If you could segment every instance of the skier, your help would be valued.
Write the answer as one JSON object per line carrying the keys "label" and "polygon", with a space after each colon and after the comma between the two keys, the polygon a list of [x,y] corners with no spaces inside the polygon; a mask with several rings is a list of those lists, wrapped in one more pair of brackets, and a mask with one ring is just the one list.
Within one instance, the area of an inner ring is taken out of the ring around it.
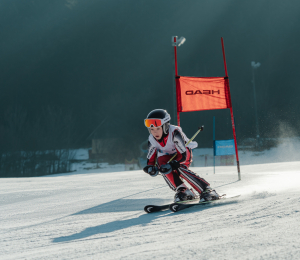
{"label": "skier", "polygon": [[[144,172],[153,177],[157,176],[160,171],[170,188],[175,191],[174,202],[190,200],[195,199],[195,194],[184,183],[182,179],[186,180],[200,195],[200,201],[206,201],[219,199],[219,196],[216,191],[211,188],[209,183],[204,179],[188,169],[192,161],[192,150],[198,146],[197,142],[190,142],[187,147],[185,145],[189,140],[182,131],[181,127],[169,124],[171,118],[167,111],[162,109],[155,109],[149,113],[145,121],[145,125],[149,131],[147,165],[143,168]],[[168,161],[177,153],[176,157],[172,161]]]}

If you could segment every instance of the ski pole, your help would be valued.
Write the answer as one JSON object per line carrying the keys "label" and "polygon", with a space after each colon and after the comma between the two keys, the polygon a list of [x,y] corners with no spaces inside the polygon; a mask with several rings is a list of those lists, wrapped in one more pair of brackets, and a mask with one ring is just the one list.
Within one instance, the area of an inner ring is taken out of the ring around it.
{"label": "ski pole", "polygon": [[[199,129],[194,135],[186,144],[185,146],[187,147],[190,142],[192,142],[199,133],[204,130],[204,126],[203,124],[200,128],[199,126]],[[167,162],[169,163],[170,162],[176,157],[177,153]]]}

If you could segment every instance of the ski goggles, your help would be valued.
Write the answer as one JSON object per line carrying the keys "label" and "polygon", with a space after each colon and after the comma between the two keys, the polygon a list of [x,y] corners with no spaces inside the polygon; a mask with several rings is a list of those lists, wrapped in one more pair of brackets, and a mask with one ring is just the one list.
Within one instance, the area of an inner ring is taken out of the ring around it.
{"label": "ski goggles", "polygon": [[145,126],[148,128],[152,127],[150,126],[155,127],[159,127],[163,125],[164,123],[162,119],[145,119],[144,122],[145,122]]}

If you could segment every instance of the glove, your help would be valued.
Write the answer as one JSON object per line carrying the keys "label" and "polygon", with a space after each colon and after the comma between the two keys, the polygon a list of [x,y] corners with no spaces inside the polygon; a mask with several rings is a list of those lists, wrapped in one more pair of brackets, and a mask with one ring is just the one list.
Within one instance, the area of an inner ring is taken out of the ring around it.
{"label": "glove", "polygon": [[168,163],[164,165],[161,165],[160,167],[160,171],[161,173],[166,175],[167,174],[171,173],[172,172],[172,168],[170,164]]}
{"label": "glove", "polygon": [[168,163],[171,165],[172,169],[172,170],[176,170],[180,167],[180,163],[178,161],[174,160]]}
{"label": "glove", "polygon": [[143,170],[144,172],[149,174],[150,176],[154,177],[158,175],[159,171],[157,167],[156,166],[148,165],[144,167]]}

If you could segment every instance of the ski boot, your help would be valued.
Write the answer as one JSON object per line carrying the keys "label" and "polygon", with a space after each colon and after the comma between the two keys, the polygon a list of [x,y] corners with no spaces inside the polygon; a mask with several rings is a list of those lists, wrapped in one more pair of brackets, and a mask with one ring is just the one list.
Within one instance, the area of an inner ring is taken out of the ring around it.
{"label": "ski boot", "polygon": [[175,203],[180,201],[184,201],[191,200],[195,199],[195,194],[184,184],[182,184],[176,188],[176,193],[174,197],[174,201]]}
{"label": "ski boot", "polygon": [[209,186],[207,186],[205,191],[201,193],[200,200],[201,202],[205,201],[218,200],[220,197],[218,193]]}

